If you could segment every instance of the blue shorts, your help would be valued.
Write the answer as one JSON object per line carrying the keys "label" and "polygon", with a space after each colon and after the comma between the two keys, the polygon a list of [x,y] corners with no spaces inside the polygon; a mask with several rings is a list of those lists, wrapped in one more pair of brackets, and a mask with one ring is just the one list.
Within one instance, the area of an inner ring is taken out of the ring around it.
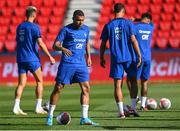
{"label": "blue shorts", "polygon": [[18,73],[20,74],[27,73],[29,70],[32,74],[33,73],[40,67],[41,67],[41,63],[38,61],[34,61],[36,62],[18,62]]}
{"label": "blue shorts", "polygon": [[142,62],[141,66],[137,69],[137,79],[139,79],[148,80],[150,77],[150,71],[151,65],[151,61],[142,61]]}
{"label": "blue shorts", "polygon": [[56,78],[56,83],[59,84],[68,84],[77,83],[89,81],[89,73],[87,67],[88,66],[80,66],[73,64],[60,64],[58,68],[58,70]]}
{"label": "blue shorts", "polygon": [[129,62],[117,63],[111,63],[110,72],[110,77],[116,79],[122,79],[124,74],[124,70],[126,72],[128,77],[135,77],[136,75],[134,63],[133,65],[131,61],[127,61]]}

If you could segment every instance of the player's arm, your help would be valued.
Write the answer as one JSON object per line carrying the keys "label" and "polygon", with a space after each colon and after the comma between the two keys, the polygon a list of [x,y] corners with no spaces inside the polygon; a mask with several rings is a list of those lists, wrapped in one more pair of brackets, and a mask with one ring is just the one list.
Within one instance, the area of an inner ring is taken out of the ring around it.
{"label": "player's arm", "polygon": [[90,49],[90,43],[88,42],[86,46],[86,50],[87,60],[87,66],[91,66],[92,65],[91,54],[91,49],[90,51],[91,47]]}
{"label": "player's arm", "polygon": [[100,47],[100,64],[104,69],[105,67],[105,62],[104,55],[106,48],[106,44],[107,42],[102,40]]}
{"label": "player's arm", "polygon": [[54,64],[55,62],[55,60],[51,55],[48,50],[46,46],[42,40],[42,38],[38,38],[37,41],[39,46],[43,51],[49,58],[51,62],[51,64]]}
{"label": "player's arm", "polygon": [[67,56],[71,56],[72,54],[72,52],[66,48],[63,47],[61,42],[59,41],[55,41],[53,45],[53,49],[56,51],[61,51]]}
{"label": "player's arm", "polygon": [[137,66],[138,68],[141,64],[142,60],[140,51],[137,39],[136,39],[135,35],[131,35],[131,40],[133,44],[133,47],[138,57],[138,62]]}

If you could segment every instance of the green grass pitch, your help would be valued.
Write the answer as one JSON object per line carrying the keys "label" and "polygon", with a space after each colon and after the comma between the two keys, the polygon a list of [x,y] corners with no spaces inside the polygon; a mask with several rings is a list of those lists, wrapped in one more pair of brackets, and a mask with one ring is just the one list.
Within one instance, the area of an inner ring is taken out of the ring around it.
{"label": "green grass pitch", "polygon": [[[45,125],[46,115],[38,115],[34,113],[35,103],[35,98],[34,87],[26,87],[23,94],[21,102],[21,108],[29,114],[26,116],[19,116],[13,115],[12,110],[13,105],[14,101],[14,87],[4,87],[0,88],[0,130],[110,130],[159,130],[180,130],[180,84],[149,84],[149,92],[148,96],[154,98],[158,101],[163,97],[170,98],[172,105],[169,110],[160,110],[160,109],[143,112],[139,111],[141,117],[129,117],[122,120],[117,117],[117,109],[113,95],[113,84],[96,84],[91,87],[89,116],[96,122],[100,123],[100,125],[96,127],[90,126],[80,126],[79,123],[81,113],[80,110],[79,95],[80,97],[80,89],[77,84],[70,86],[66,86],[62,93],[62,94],[55,111],[55,115],[63,111],[68,111],[71,115],[72,119],[70,124],[65,126],[58,125],[54,118],[54,124],[51,128]],[[44,90],[44,102],[48,100],[53,87],[46,86]],[[124,103],[131,105],[130,104],[130,100],[128,92],[126,87],[124,85],[123,89],[124,95]]]}

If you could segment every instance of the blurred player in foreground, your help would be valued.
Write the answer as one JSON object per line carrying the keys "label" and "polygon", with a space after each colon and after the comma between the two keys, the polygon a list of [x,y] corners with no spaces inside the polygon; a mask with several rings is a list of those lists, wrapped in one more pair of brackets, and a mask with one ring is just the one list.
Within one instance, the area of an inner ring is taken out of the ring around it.
{"label": "blurred player in foreground", "polygon": [[[133,22],[124,18],[123,18],[125,14],[125,8],[123,4],[119,3],[118,3],[114,5],[114,10],[115,18],[112,20],[107,24],[105,26],[101,35],[101,39],[102,41],[100,49],[100,65],[105,68],[105,63],[104,54],[106,47],[107,40],[109,40],[110,46],[111,63],[110,70],[110,77],[114,79],[114,95],[117,105],[119,113],[119,117],[121,118],[125,118],[124,112],[123,109],[123,95],[122,91],[123,75],[125,70],[127,74],[130,79],[131,83],[131,89],[132,107],[132,111],[133,115],[138,117],[139,115],[136,110],[136,102],[137,92],[136,76],[134,70],[135,67],[132,66],[132,59],[130,51],[131,51],[130,48],[134,48],[134,49],[137,54],[138,58],[138,62],[137,66],[140,66],[141,62],[141,57],[140,50],[138,46],[138,43],[135,37],[134,27]],[[128,42],[131,41],[133,42]]]}
{"label": "blurred player in foreground", "polygon": [[[84,21],[85,17],[83,11],[79,10],[75,10],[73,14],[73,23],[70,24],[64,27],[59,33],[53,46],[53,49],[57,51],[62,51],[62,55],[60,64],[58,68],[58,72],[56,78],[56,83],[53,91],[50,98],[50,106],[47,119],[47,125],[50,125],[49,126],[53,125],[53,113],[55,109],[57,103],[62,90],[66,84],[79,83],[81,90],[81,95],[80,99],[82,111],[82,117],[81,115],[80,125],[97,125],[97,123],[95,123],[88,117],[89,99],[90,86],[89,83],[89,74],[87,66],[90,67],[92,63],[91,58],[90,52],[89,35],[89,30],[88,26],[84,25]],[[85,57],[85,55],[84,57],[86,51],[87,59],[87,63]]]}
{"label": "blurred player in foreground", "polygon": [[[138,68],[136,68],[137,76],[138,81],[140,78],[141,82],[141,110],[147,110],[146,106],[145,108],[146,99],[147,101],[147,96],[148,86],[147,86],[149,78],[150,78],[151,59],[151,41],[154,29],[154,27],[152,23],[152,18],[151,14],[147,12],[147,13],[142,14],[140,21],[138,19],[136,19],[135,20],[135,27],[136,33],[135,35],[139,45],[142,57],[142,63],[140,67]],[[127,78],[127,84],[130,91],[131,89],[130,80],[128,79]],[[140,22],[136,22],[136,20],[137,20]],[[135,56],[134,58],[136,58]],[[136,59],[135,60],[136,62]]]}
{"label": "blurred player in foreground", "polygon": [[51,56],[46,47],[46,46],[42,40],[39,26],[37,24],[33,23],[36,18],[37,9],[33,6],[29,6],[26,10],[26,21],[20,24],[17,28],[16,33],[17,53],[18,75],[19,73],[18,81],[18,85],[15,92],[15,102],[13,110],[13,113],[17,115],[27,115],[27,113],[23,112],[20,107],[20,100],[27,81],[27,72],[30,71],[33,75],[36,81],[36,92],[35,90],[36,96],[36,103],[35,112],[39,114],[44,114],[48,112],[44,111],[41,105],[42,104],[43,88],[43,78],[40,60],[38,53],[38,45],[49,58],[52,64],[55,63],[55,59]]}

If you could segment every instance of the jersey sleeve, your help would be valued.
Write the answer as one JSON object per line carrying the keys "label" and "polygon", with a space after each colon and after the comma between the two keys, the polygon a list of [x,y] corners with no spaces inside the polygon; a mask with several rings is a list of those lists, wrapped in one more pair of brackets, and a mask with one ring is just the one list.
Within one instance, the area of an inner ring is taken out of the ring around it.
{"label": "jersey sleeve", "polygon": [[107,41],[108,39],[108,33],[109,35],[108,31],[108,27],[107,23],[104,27],[102,32],[101,35],[100,39],[103,41]]}
{"label": "jersey sleeve", "polygon": [[65,28],[62,28],[59,33],[57,37],[56,36],[56,41],[58,41],[62,43],[64,40],[66,35],[66,31]]}
{"label": "jersey sleeve", "polygon": [[136,31],[135,26],[133,22],[129,20],[129,35],[131,36],[136,34]]}
{"label": "jersey sleeve", "polygon": [[37,25],[35,29],[34,27],[34,35],[35,39],[41,38],[41,31],[39,26]]}
{"label": "jersey sleeve", "polygon": [[88,27],[87,31],[87,35],[86,44],[89,40],[90,38],[90,31]]}

